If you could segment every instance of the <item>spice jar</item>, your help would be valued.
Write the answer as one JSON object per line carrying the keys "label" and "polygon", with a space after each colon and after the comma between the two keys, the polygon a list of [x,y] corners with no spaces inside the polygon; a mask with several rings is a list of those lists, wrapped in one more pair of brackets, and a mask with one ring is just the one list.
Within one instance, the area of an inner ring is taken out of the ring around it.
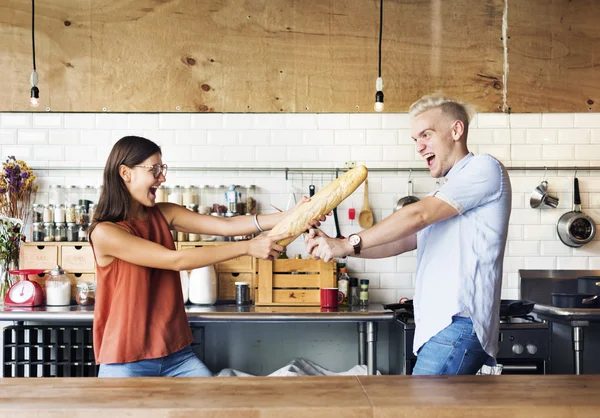
{"label": "spice jar", "polygon": [[369,305],[369,280],[367,279],[361,279],[360,282],[360,291],[359,295],[360,303],[361,306],[365,306]]}
{"label": "spice jar", "polygon": [[188,205],[197,204],[197,189],[195,186],[191,185],[186,185],[184,189],[182,197],[182,201],[183,205],[187,207]]}
{"label": "spice jar", "polygon": [[55,237],[55,233],[54,224],[53,222],[45,222],[44,225],[44,232],[43,230],[44,237],[44,241],[47,242],[53,242]]}
{"label": "spice jar", "polygon": [[65,194],[66,190],[60,185],[50,185],[49,190],[49,200],[51,204],[58,205],[63,204],[66,202],[65,198]]}
{"label": "spice jar", "polygon": [[356,278],[350,278],[350,290],[349,305],[352,306],[358,306],[360,302],[358,301],[360,300],[359,295],[358,279]]}
{"label": "spice jar", "polygon": [[66,223],[55,223],[54,230],[54,241],[59,242],[63,241],[67,241],[67,227]]}
{"label": "spice jar", "polygon": [[81,242],[87,242],[88,240],[88,235],[87,226],[85,225],[77,225],[79,226],[78,233],[78,241]]}
{"label": "spice jar", "polygon": [[33,203],[31,212],[32,214],[32,222],[35,223],[43,222],[43,209],[44,209],[43,205],[39,204],[34,204]]}
{"label": "spice jar", "polygon": [[177,185],[174,185],[170,190],[168,196],[168,202],[173,203],[180,205],[182,205],[183,201],[182,190],[181,186]]}
{"label": "spice jar", "polygon": [[49,223],[53,222],[53,205],[45,205],[44,208],[42,218],[44,219],[42,219],[44,223]]}
{"label": "spice jar", "polygon": [[54,269],[49,272],[49,276],[46,282],[46,304],[49,306],[61,306],[70,305],[71,295],[71,282],[68,277],[66,271],[57,265]]}
{"label": "spice jar", "polygon": [[75,242],[79,241],[78,237],[79,227],[77,224],[73,223],[67,223],[67,241],[70,242]]}
{"label": "spice jar", "polygon": [[94,283],[82,282],[81,281],[77,283],[76,301],[78,305],[83,306],[89,306],[95,304],[95,290],[96,286]]}
{"label": "spice jar", "polygon": [[66,210],[65,217],[65,222],[68,223],[75,223],[76,221],[76,205],[74,204],[70,204]]}
{"label": "spice jar", "polygon": [[40,222],[34,222],[32,225],[32,241],[35,242],[40,242],[44,241],[44,225]]}
{"label": "spice jar", "polygon": [[96,204],[90,204],[88,212],[88,222],[91,224],[93,222],[93,218],[96,210]]}
{"label": "spice jar", "polygon": [[56,223],[62,223],[66,222],[65,211],[65,205],[61,204],[57,204],[55,207],[53,215],[53,221]]}
{"label": "spice jar", "polygon": [[75,223],[79,225],[86,225],[87,223],[87,213],[86,209],[84,205],[80,205],[76,206],[76,212]]}

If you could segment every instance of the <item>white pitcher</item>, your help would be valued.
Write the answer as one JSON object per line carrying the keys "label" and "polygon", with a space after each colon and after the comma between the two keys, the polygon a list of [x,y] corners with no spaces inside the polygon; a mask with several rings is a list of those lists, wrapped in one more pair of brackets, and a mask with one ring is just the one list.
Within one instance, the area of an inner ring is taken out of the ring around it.
{"label": "white pitcher", "polygon": [[217,299],[217,275],[214,266],[210,265],[205,267],[199,268],[192,270],[189,279],[189,301],[194,304],[211,305],[215,303]]}
{"label": "white pitcher", "polygon": [[189,286],[190,280],[189,275],[187,270],[184,270],[180,271],[180,276],[182,289],[183,297],[184,304],[188,302],[189,298]]}

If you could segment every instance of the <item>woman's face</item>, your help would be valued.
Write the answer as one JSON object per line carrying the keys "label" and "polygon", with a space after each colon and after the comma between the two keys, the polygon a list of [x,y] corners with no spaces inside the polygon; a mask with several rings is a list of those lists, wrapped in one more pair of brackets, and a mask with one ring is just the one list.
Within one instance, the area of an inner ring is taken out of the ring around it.
{"label": "woman's face", "polygon": [[[162,159],[160,153],[156,153],[138,165],[129,168],[129,179],[124,175],[125,183],[134,200],[147,207],[153,207],[156,203],[156,191],[159,186],[166,181],[165,172],[163,169],[158,169],[163,167]],[[159,172],[158,178],[153,174]]]}

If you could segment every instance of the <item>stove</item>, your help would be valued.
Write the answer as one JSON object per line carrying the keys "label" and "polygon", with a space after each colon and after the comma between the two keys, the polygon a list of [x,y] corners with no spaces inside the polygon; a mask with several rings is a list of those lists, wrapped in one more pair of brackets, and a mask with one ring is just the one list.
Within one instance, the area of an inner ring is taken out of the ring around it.
{"label": "stove", "polygon": [[[497,355],[497,363],[503,365],[502,374],[546,374],[549,364],[551,335],[548,323],[539,319],[534,315],[527,315],[518,317],[505,317],[500,319],[499,346],[499,351]],[[400,308],[396,313],[396,319],[389,328],[390,348],[390,374],[411,374],[416,362],[416,357],[413,353],[413,344],[415,328],[413,313]]]}

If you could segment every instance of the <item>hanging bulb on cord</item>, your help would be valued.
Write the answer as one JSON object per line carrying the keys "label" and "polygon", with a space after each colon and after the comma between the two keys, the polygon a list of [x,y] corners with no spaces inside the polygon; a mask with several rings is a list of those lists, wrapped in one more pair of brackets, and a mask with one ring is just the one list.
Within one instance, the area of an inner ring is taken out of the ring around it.
{"label": "hanging bulb on cord", "polygon": [[38,76],[36,71],[33,71],[31,75],[30,80],[32,86],[30,94],[30,106],[34,107],[38,107],[39,105],[39,90],[37,86],[38,80]]}
{"label": "hanging bulb on cord", "polygon": [[382,112],[384,109],[384,95],[382,91],[383,89],[383,81],[381,77],[378,77],[376,83],[376,89],[377,91],[375,101],[374,110],[377,112]]}

